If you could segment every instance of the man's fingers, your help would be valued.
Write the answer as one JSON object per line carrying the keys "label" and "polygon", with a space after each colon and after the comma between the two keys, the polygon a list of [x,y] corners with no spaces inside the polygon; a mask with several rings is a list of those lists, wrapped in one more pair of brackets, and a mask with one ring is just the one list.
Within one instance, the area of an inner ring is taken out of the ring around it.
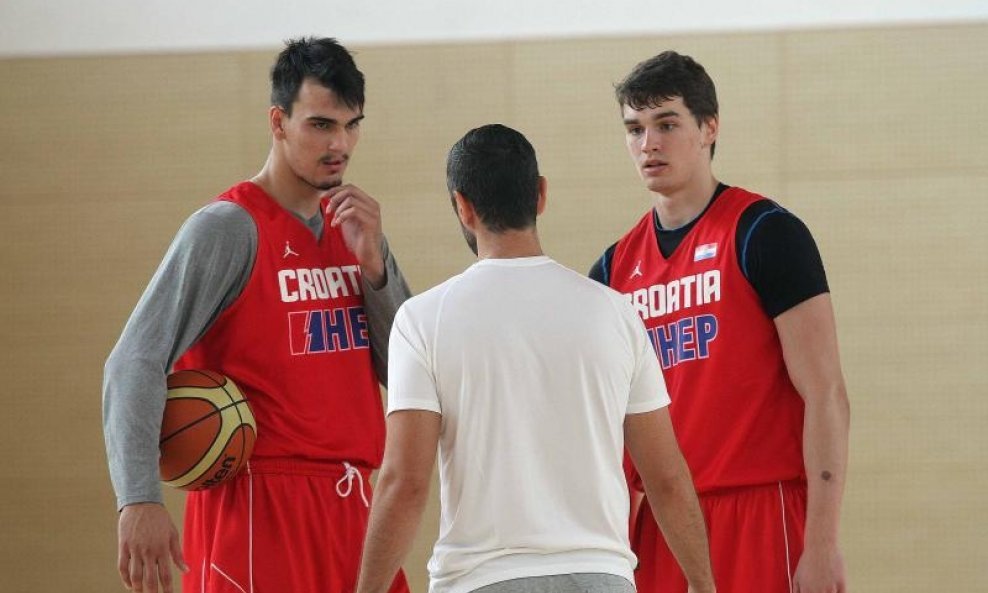
{"label": "man's fingers", "polygon": [[120,546],[118,553],[118,572],[125,587],[131,589],[132,587],[130,571],[130,554],[124,546]]}
{"label": "man's fingers", "polygon": [[335,211],[331,226],[337,226],[342,222],[356,217],[359,220],[366,220],[365,216],[366,212],[351,204],[345,204]]}
{"label": "man's fingers", "polygon": [[157,581],[158,577],[157,564],[156,560],[152,557],[142,557],[143,571],[143,588],[142,593],[158,593]]}
{"label": "man's fingers", "polygon": [[183,573],[189,571],[189,568],[185,561],[181,546],[177,534],[174,533],[170,541],[171,555],[172,559],[175,564]]}
{"label": "man's fingers", "polygon": [[124,507],[120,515],[118,529],[119,533],[118,566],[124,584],[133,591],[143,593],[157,593],[162,586],[165,591],[171,591],[171,560],[175,558],[184,565],[178,543],[180,538],[165,508],[157,503],[139,503]]}
{"label": "man's fingers", "polygon": [[327,208],[327,214],[340,208],[343,203],[349,201],[355,204],[365,205],[372,209],[379,209],[379,205],[376,200],[355,186],[349,185],[344,185],[331,189],[324,195],[329,198],[329,204]]}
{"label": "man's fingers", "polygon": [[[337,192],[329,198],[329,202],[326,208],[326,214],[329,214],[333,212],[338,208],[340,204],[347,196],[347,194]],[[329,191],[333,191],[340,188],[335,188]]]}
{"label": "man's fingers", "polygon": [[338,186],[329,190],[324,196],[329,198],[328,211],[332,211],[338,208],[342,202],[354,196],[358,196],[362,194],[356,187],[349,184]]}
{"label": "man's fingers", "polygon": [[378,203],[372,199],[366,196],[361,196],[354,193],[348,193],[344,194],[340,193],[330,201],[330,212],[338,211],[349,206],[361,208],[369,212],[379,211],[380,207]]}
{"label": "man's fingers", "polygon": [[338,186],[331,188],[324,193],[323,196],[328,198],[331,200],[337,195],[353,187],[352,184],[343,184]]}
{"label": "man's fingers", "polygon": [[144,582],[144,564],[142,559],[139,555],[131,554],[128,568],[129,578],[129,588],[134,591],[141,592],[145,591]]}
{"label": "man's fingers", "polygon": [[368,223],[372,223],[379,219],[379,214],[377,209],[365,204],[356,203],[348,201],[340,205],[335,211],[333,220],[331,222],[331,226],[338,226],[342,221],[354,218],[361,222]]}
{"label": "man's fingers", "polygon": [[162,586],[163,593],[173,593],[173,577],[171,568],[168,557],[162,557],[156,566],[156,572]]}

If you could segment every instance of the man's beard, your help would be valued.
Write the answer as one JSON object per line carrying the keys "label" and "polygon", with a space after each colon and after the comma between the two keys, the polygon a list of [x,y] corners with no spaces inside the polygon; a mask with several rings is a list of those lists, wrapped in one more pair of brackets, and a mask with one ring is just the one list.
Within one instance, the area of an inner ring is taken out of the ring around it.
{"label": "man's beard", "polygon": [[298,171],[293,168],[292,170],[296,177],[310,187],[321,192],[324,192],[339,186],[343,184],[342,175],[330,181],[317,182]]}
{"label": "man's beard", "polygon": [[472,232],[466,227],[461,223],[461,230],[463,234],[465,240],[469,248],[471,249],[475,256],[479,255],[478,251],[476,234]]}
{"label": "man's beard", "polygon": [[323,191],[327,191],[343,184],[342,179],[338,179],[334,181],[317,184],[312,183],[307,180],[306,179],[306,183],[318,190]]}

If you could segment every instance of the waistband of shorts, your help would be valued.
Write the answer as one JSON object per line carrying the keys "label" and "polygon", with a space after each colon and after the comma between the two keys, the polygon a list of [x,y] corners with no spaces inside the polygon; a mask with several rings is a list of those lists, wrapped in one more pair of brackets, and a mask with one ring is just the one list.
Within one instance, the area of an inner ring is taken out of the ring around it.
{"label": "waistband of shorts", "polygon": [[712,498],[723,495],[734,495],[746,492],[755,492],[761,490],[770,490],[777,491],[780,487],[786,491],[791,490],[806,489],[807,483],[805,479],[798,478],[796,479],[775,481],[766,483],[723,487],[716,488],[697,493],[699,499]]}
{"label": "waistband of shorts", "polygon": [[284,474],[334,477],[338,478],[347,473],[349,467],[353,467],[366,477],[375,469],[361,463],[342,460],[319,460],[284,457],[252,457],[247,464],[247,472],[254,474]]}

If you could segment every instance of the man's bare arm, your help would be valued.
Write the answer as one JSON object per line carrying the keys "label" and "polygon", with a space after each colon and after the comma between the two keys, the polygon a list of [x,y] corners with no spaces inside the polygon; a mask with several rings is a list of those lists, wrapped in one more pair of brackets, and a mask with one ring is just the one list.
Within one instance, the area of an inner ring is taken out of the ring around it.
{"label": "man's bare arm", "polygon": [[670,548],[682,568],[693,593],[706,593],[715,591],[705,525],[689,471],[676,440],[667,407],[649,412],[628,415],[625,420],[625,442],[644,484],[646,494],[656,520]]}

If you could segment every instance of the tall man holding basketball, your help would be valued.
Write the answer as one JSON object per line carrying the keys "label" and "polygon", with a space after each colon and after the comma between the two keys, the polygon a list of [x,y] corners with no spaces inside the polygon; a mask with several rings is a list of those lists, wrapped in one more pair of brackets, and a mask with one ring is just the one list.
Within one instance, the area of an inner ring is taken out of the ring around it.
{"label": "tall man holding basketball", "polygon": [[[386,380],[386,344],[393,315],[410,293],[383,236],[378,202],[357,187],[343,183],[343,176],[359,137],[364,101],[364,79],[347,50],[331,38],[290,40],[272,68],[271,150],[263,169],[249,181],[238,183],[195,214],[182,227],[127,324],[105,367],[104,426],[110,469],[119,505],[119,570],[126,587],[140,591],[172,590],[171,563],[184,570],[183,590],[190,592],[319,591],[342,593],[354,589],[368,511],[369,472],[380,464],[385,437],[378,379]],[[244,391],[258,423],[258,439],[248,467],[236,478],[213,489],[188,493],[183,553],[174,524],[161,503],[157,444],[165,396],[165,374],[172,368],[204,368],[229,375]],[[397,576],[392,591],[407,590],[403,575]]]}
{"label": "tall man holding basketball", "polygon": [[[718,590],[735,593],[844,592],[846,577],[838,542],[839,517],[847,463],[849,407],[839,361],[834,316],[821,258],[809,231],[796,217],[762,196],[718,182],[711,166],[719,124],[715,87],[703,67],[687,56],[667,51],[638,65],[616,88],[630,155],[653,199],[653,208],[593,266],[590,276],[626,294],[646,326],[670,389],[672,422],[694,479],[708,527],[714,575]],[[635,579],[642,593],[686,592],[686,584],[652,518],[647,497],[641,505],[632,528],[632,544],[641,562]],[[631,470],[632,485],[641,485]]]}

